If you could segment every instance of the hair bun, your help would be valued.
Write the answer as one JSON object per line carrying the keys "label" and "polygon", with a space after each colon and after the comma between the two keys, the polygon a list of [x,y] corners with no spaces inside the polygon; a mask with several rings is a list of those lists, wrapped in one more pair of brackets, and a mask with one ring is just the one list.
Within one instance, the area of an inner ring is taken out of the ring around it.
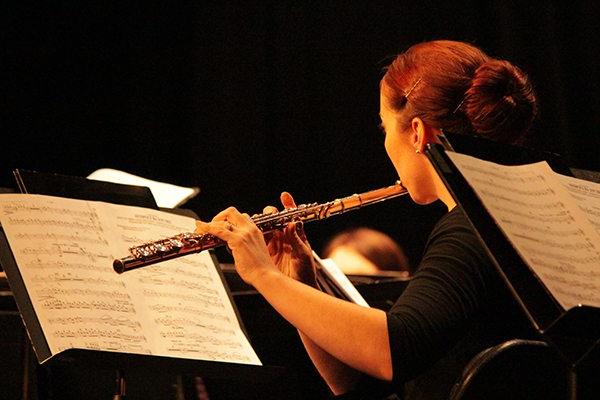
{"label": "hair bun", "polygon": [[524,136],[536,115],[537,111],[535,96],[532,86],[527,77],[520,69],[507,61],[493,59],[482,64],[476,69],[470,86],[465,93],[463,109],[475,133],[505,142],[515,142],[517,138]]}

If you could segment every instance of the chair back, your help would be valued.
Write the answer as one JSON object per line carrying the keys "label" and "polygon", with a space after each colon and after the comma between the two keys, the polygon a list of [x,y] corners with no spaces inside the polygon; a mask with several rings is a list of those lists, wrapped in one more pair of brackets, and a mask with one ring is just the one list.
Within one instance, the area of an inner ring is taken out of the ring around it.
{"label": "chair back", "polygon": [[521,400],[565,400],[570,398],[570,372],[568,367],[556,350],[544,342],[518,339],[514,339],[489,348],[476,355],[467,365],[464,370],[461,378],[454,386],[450,396],[450,400],[473,400],[477,399],[492,400],[502,399]]}

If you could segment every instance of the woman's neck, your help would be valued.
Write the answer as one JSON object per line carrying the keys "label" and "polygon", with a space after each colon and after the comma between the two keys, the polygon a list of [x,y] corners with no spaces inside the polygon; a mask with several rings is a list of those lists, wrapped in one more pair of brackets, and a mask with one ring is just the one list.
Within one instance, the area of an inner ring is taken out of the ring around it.
{"label": "woman's neck", "polygon": [[439,197],[442,202],[447,206],[448,210],[449,211],[450,211],[455,208],[457,204],[454,200],[450,193],[449,193],[445,187],[444,186],[443,191],[446,193],[440,193]]}
{"label": "woman's neck", "polygon": [[457,204],[451,194],[446,187],[446,186],[431,163],[429,163],[428,166],[430,170],[430,176],[433,182],[434,187],[437,198],[444,203],[449,211],[455,208]]}
{"label": "woman's neck", "polygon": [[457,204],[445,185],[437,173],[434,176],[436,190],[438,198],[445,204],[449,211],[455,208]]}

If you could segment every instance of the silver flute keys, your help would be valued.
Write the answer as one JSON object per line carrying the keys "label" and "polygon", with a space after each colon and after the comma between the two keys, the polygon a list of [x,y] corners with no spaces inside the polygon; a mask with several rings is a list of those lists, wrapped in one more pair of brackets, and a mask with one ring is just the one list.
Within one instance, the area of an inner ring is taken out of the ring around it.
{"label": "silver flute keys", "polygon": [[[403,195],[408,193],[398,180],[394,185],[322,203],[304,204],[292,209],[287,209],[273,214],[260,214],[253,216],[252,220],[264,234],[277,230],[283,229],[289,222],[308,222],[325,219],[329,217]],[[120,273],[160,262],[224,245],[224,241],[210,234],[181,233],[174,236],[136,246],[129,248],[130,255],[113,261],[113,267],[116,272]]]}

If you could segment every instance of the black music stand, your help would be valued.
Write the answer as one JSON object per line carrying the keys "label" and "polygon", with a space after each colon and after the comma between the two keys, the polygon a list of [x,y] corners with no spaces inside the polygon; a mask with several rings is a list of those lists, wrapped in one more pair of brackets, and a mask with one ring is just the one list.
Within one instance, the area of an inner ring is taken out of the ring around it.
{"label": "black music stand", "polygon": [[152,193],[148,187],[121,184],[92,180],[86,178],[61,174],[15,169],[13,172],[18,188],[21,193],[37,194],[85,200],[110,202],[110,203],[158,209],[157,205]]}
{"label": "black music stand", "polygon": [[[600,308],[582,306],[564,310],[552,295],[526,264],[486,210],[468,183],[445,152],[454,150],[453,135],[445,145],[436,144],[428,146],[426,153],[435,168],[456,201],[462,208],[493,263],[509,289],[527,316],[531,325],[542,338],[559,352],[569,367],[571,383],[572,398],[585,399],[597,398],[600,388],[597,369],[600,364]],[[460,138],[459,151],[492,162],[507,164],[529,163],[547,159],[555,171],[568,174],[569,170],[561,162],[559,157],[523,148],[503,145],[476,138]]]}
{"label": "black music stand", "polygon": [[[99,369],[116,371],[116,386],[112,399],[117,400],[125,398],[125,375],[130,376],[132,371],[137,375],[142,371],[147,371],[148,375],[159,379],[166,373],[180,375],[200,376],[210,378],[235,377],[235,381],[247,388],[269,384],[284,375],[284,367],[266,366],[261,367],[231,363],[193,360],[171,357],[142,355],[83,349],[70,349],[52,357],[44,364],[51,368],[66,366],[72,369]],[[158,209],[155,201],[149,188],[91,180],[85,178],[63,175],[20,170],[15,170],[14,174],[20,191],[24,193],[48,195],[94,201],[103,201],[118,204]],[[38,356],[50,356],[50,351],[13,255],[4,231],[0,228],[0,262],[4,267],[12,291],[31,342],[35,346]],[[147,399],[150,393],[137,393]],[[225,284],[225,279],[219,268],[221,279]],[[239,313],[233,301],[233,306],[239,318]],[[94,394],[88,393],[86,398],[92,398]],[[245,330],[240,318],[241,327]],[[150,394],[159,396],[166,394]],[[143,382],[144,376],[138,382]],[[43,381],[39,386],[44,387]],[[213,253],[213,260],[217,261]]]}

